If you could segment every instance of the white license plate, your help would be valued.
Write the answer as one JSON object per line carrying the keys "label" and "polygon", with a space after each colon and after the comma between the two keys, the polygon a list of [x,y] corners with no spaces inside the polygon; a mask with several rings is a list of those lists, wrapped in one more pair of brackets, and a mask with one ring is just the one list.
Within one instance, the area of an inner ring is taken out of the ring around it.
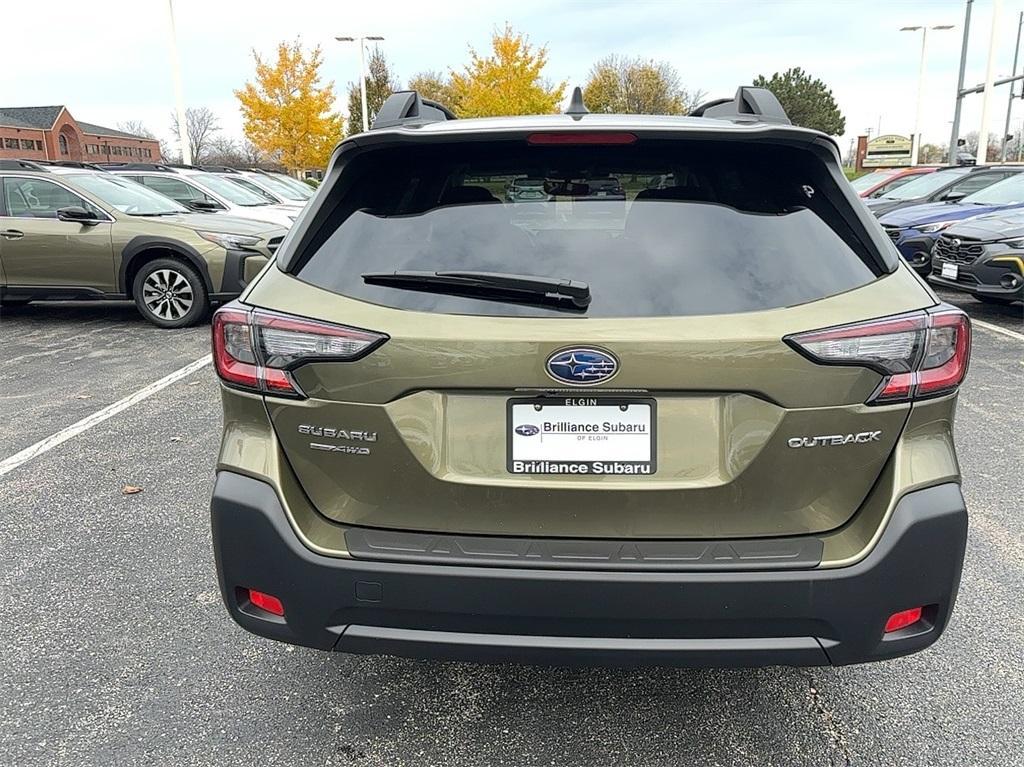
{"label": "white license plate", "polygon": [[596,397],[546,397],[531,399],[513,399],[508,402],[508,435],[507,470],[513,474],[612,475],[650,475],[656,472],[655,401],[650,399],[629,399]]}
{"label": "white license plate", "polygon": [[958,279],[958,264],[952,263],[943,263],[941,266],[941,276],[944,278],[954,280]]}

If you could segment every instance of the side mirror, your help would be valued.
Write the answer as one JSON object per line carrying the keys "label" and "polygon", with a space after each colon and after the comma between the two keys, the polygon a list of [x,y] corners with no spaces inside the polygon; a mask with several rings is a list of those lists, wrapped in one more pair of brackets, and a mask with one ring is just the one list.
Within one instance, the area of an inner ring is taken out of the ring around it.
{"label": "side mirror", "polygon": [[222,210],[222,206],[214,201],[202,199],[197,199],[195,200],[191,200],[186,203],[187,207],[195,211],[204,212],[210,212]]}
{"label": "side mirror", "polygon": [[946,202],[956,202],[963,199],[967,196],[967,192],[949,192],[942,197],[942,200]]}
{"label": "side mirror", "polygon": [[56,211],[57,219],[61,221],[78,223],[87,226],[91,226],[96,225],[101,222],[93,213],[79,206],[71,206],[59,209]]}

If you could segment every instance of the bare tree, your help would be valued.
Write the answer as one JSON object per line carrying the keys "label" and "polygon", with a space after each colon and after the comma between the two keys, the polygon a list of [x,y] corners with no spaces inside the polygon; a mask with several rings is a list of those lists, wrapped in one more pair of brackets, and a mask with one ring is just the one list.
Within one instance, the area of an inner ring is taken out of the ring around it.
{"label": "bare tree", "polygon": [[[194,163],[199,164],[207,161],[206,154],[211,146],[211,141],[216,133],[220,131],[219,121],[214,113],[206,107],[186,108],[186,130]],[[171,113],[171,120],[172,131],[174,136],[179,136],[179,127],[176,113]]]}
{"label": "bare tree", "polygon": [[212,165],[219,165],[231,167],[240,167],[244,165],[244,158],[237,142],[233,139],[223,136],[215,136],[207,141],[207,146],[202,157],[202,163]]}
{"label": "bare tree", "polygon": [[133,135],[146,138],[155,139],[156,137],[140,120],[129,120],[117,123],[117,130]]}
{"label": "bare tree", "polygon": [[163,140],[160,140],[160,149],[161,161],[168,164],[180,164],[182,161],[182,155],[174,149],[171,144]]}
{"label": "bare tree", "polygon": [[242,143],[240,149],[240,153],[246,167],[258,167],[271,160],[266,153],[246,138]]}

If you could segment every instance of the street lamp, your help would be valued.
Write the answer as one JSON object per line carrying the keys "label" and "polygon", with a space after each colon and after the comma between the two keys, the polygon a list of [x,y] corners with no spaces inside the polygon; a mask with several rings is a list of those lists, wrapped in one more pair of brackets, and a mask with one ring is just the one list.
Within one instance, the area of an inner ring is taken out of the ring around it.
{"label": "street lamp", "polygon": [[335,39],[340,42],[358,42],[360,54],[360,84],[362,116],[362,125],[364,133],[369,130],[367,105],[366,84],[365,45],[367,41],[383,41],[385,37],[379,36],[364,36],[360,37],[340,36],[336,36]]}
{"label": "street lamp", "polygon": [[926,25],[901,27],[900,31],[916,32],[920,30],[922,34],[921,54],[919,68],[917,99],[912,148],[911,165],[915,167],[918,163],[920,144],[920,128],[923,99],[923,92],[926,57],[927,34],[929,30],[948,30],[953,29],[955,25],[936,25],[930,27]]}

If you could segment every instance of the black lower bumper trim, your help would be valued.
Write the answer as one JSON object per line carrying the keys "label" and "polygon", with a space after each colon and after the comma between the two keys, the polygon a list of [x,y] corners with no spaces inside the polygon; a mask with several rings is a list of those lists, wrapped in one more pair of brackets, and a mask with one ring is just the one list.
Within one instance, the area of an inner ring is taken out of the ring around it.
{"label": "black lower bumper trim", "polygon": [[[271,487],[263,482],[224,471],[218,477],[212,503],[213,540],[222,594],[232,617],[246,629],[263,636],[327,650],[486,661],[619,665],[647,664],[736,666],[845,664],[899,656],[925,648],[941,636],[954,606],[966,541],[967,517],[958,485],[950,483],[903,496],[873,551],[858,563],[845,568],[673,571],[547,569],[362,560],[323,556],[302,545]],[[925,605],[927,621],[883,639],[883,626],[891,613]],[[243,598],[248,587],[277,596],[284,604],[284,619],[264,613]]]}
{"label": "black lower bumper trim", "polygon": [[821,642],[814,637],[722,638],[648,638],[545,636],[469,633],[354,625],[344,629],[335,649],[346,652],[369,654],[383,653],[411,657],[444,658],[457,657],[478,662],[506,662],[510,660],[533,663],[623,665],[652,664],[673,664],[693,666],[715,666],[727,654],[735,665],[756,665],[769,655],[780,665],[826,665],[828,660]]}
{"label": "black lower bumper trim", "polygon": [[500,566],[549,569],[694,570],[752,569],[756,567],[778,569],[806,569],[815,567],[822,561],[823,541],[815,536],[721,541],[675,540],[638,540],[570,539],[453,535],[389,531],[364,528],[350,528],[344,533],[348,551],[356,559],[448,565]]}

